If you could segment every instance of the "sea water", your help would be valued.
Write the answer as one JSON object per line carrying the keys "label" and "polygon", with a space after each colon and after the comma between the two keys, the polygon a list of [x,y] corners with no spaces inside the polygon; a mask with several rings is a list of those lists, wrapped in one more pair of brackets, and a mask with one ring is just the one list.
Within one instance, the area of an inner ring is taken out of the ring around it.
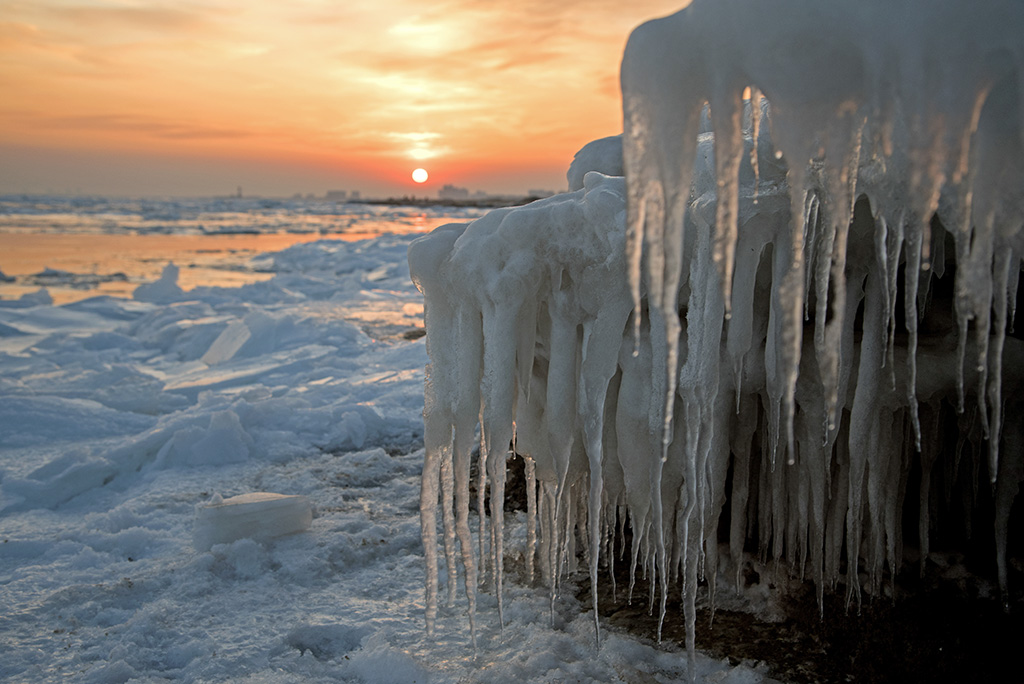
{"label": "sea water", "polygon": [[470,220],[486,212],[476,208],[426,207],[338,202],[323,199],[225,198],[124,198],[15,195],[0,198],[0,300],[11,300],[46,287],[55,304],[64,304],[99,295],[129,297],[139,284],[157,279],[169,261],[180,267],[179,284],[186,291],[201,286],[239,286],[269,279],[272,274],[260,270],[252,258],[297,244],[325,239],[360,240],[382,235],[427,232],[447,222]]}

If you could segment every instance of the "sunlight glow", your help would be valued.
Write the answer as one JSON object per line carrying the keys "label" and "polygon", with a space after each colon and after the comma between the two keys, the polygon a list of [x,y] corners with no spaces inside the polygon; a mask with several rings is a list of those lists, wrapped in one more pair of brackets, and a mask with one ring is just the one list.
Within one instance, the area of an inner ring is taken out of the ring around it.
{"label": "sunlight glow", "polygon": [[428,180],[429,176],[426,170],[422,168],[416,168],[412,173],[412,179],[417,183],[423,183]]}
{"label": "sunlight glow", "polygon": [[[382,196],[398,191],[393,171],[399,163],[447,165],[446,180],[495,192],[522,192],[528,187],[562,186],[565,161],[587,141],[622,130],[617,75],[622,45],[629,29],[650,16],[676,9],[681,0],[637,0],[626,13],[615,5],[565,0],[539,22],[532,3],[488,3],[460,0],[435,10],[413,0],[277,3],[266,0],[198,0],[176,4],[113,0],[43,0],[0,3],[0,84],[0,192],[61,190],[117,194],[206,194],[243,185],[246,193],[274,194],[349,189]],[[583,10],[589,18],[585,27],[570,19]],[[560,27],[549,35],[542,26]]]}

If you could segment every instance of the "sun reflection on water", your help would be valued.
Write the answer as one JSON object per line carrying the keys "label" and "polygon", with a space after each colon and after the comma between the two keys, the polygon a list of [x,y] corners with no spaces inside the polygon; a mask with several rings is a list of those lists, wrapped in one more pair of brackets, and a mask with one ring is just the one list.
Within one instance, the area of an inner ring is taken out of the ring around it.
{"label": "sun reflection on water", "polygon": [[56,207],[49,211],[10,211],[0,217],[0,271],[7,278],[0,278],[0,300],[10,300],[45,287],[58,306],[101,294],[128,298],[139,284],[157,279],[168,261],[180,266],[179,285],[186,291],[202,286],[236,287],[270,279],[274,274],[255,270],[249,261],[259,254],[279,251],[296,244],[322,240],[354,241],[375,238],[385,234],[423,233],[454,220],[468,220],[473,217],[439,215],[408,207],[378,207],[354,204],[342,214],[330,206],[292,209],[230,208],[224,211],[183,210],[180,205],[157,205],[127,210],[121,205],[78,208]]}

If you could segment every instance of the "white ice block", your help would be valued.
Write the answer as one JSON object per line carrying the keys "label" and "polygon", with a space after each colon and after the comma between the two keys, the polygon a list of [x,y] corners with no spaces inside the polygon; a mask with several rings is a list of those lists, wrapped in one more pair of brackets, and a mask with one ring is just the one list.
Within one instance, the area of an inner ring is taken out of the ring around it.
{"label": "white ice block", "polygon": [[312,519],[312,508],[308,498],[296,495],[287,495],[265,492],[253,492],[225,499],[215,496],[209,503],[197,506],[193,535],[194,547],[200,551],[209,550],[213,545],[227,543],[244,538],[251,538],[259,541],[305,530],[310,526]]}

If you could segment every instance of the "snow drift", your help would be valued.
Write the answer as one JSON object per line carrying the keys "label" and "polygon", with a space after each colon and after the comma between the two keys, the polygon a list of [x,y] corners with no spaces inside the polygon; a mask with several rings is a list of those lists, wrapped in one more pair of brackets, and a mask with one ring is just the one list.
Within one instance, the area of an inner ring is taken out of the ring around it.
{"label": "snow drift", "polygon": [[[713,600],[719,560],[719,520],[729,502],[728,558],[738,576],[748,544],[825,590],[844,583],[848,605],[860,602],[863,588],[877,595],[903,562],[903,501],[917,487],[921,559],[928,554],[932,510],[949,511],[931,485],[963,488],[967,511],[987,511],[994,529],[996,565],[1004,598],[1009,513],[1024,471],[1024,426],[1003,416],[1018,409],[1024,350],[1011,331],[1024,243],[1024,43],[1024,7],[1012,1],[823,3],[807,0],[768,3],[698,0],[677,14],[642,25],[630,37],[622,63],[624,179],[601,174],[615,167],[615,141],[598,141],[576,157],[567,194],[437,230],[409,246],[411,275],[425,296],[428,366],[424,409],[426,445],[421,514],[427,565],[427,627],[433,629],[439,591],[437,517],[441,516],[449,603],[453,599],[459,553],[473,621],[476,587],[488,567],[501,606],[504,539],[501,505],[492,505],[489,532],[481,515],[477,550],[468,526],[470,462],[479,431],[480,495],[502,500],[509,445],[527,459],[529,504],[526,561],[532,577],[534,555],[554,595],[561,571],[575,569],[577,543],[583,545],[596,601],[598,570],[628,517],[633,571],[640,562],[657,580],[662,618],[670,579],[681,578],[689,650],[692,657],[697,583],[705,577]],[[976,486],[979,471],[992,483],[991,495]]]}

